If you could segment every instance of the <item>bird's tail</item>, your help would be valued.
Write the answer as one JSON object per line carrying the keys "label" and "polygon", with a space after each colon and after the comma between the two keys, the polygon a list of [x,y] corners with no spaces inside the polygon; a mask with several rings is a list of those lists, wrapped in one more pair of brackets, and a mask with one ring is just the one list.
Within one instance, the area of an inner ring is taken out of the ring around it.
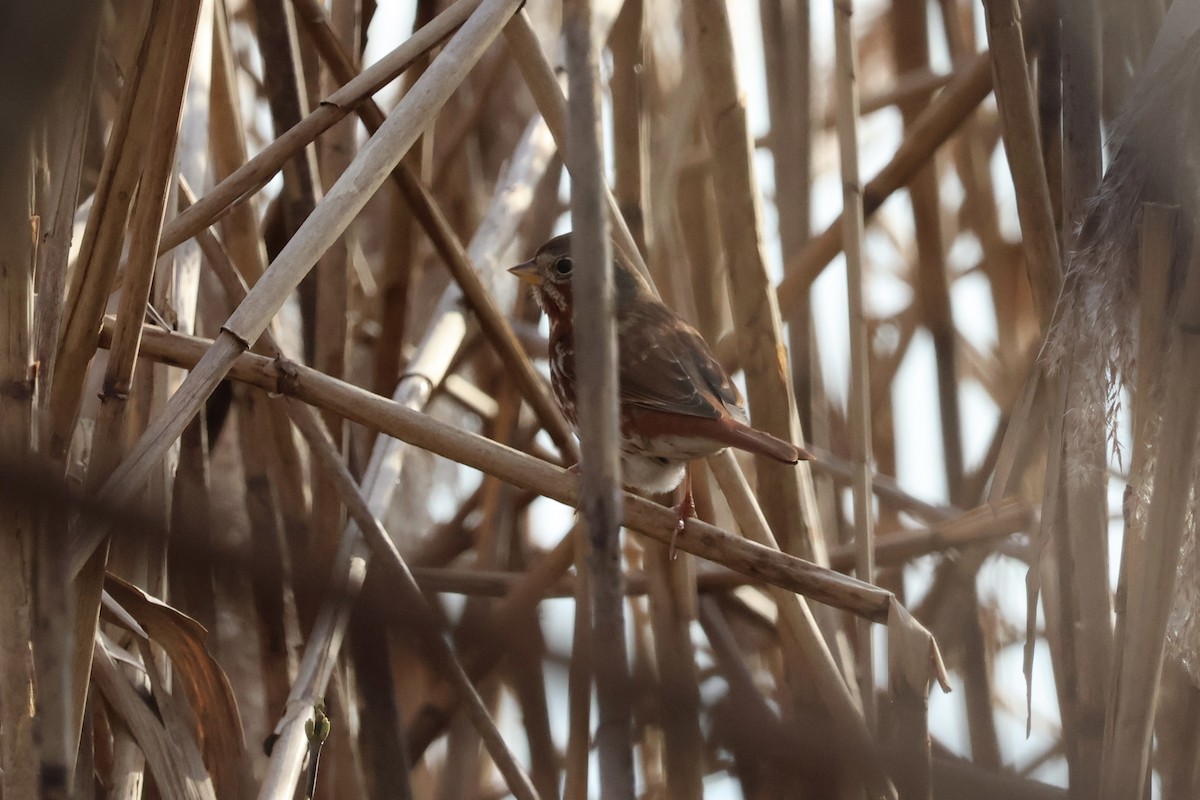
{"label": "bird's tail", "polygon": [[772,435],[740,423],[735,423],[728,427],[728,444],[751,453],[764,455],[785,463],[794,464],[801,460],[813,460],[814,456],[805,450]]}

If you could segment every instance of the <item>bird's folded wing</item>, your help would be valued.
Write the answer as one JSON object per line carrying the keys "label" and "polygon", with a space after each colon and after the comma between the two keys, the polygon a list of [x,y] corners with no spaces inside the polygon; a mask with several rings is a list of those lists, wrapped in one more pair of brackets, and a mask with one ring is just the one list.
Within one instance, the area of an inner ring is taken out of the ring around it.
{"label": "bird's folded wing", "polygon": [[732,416],[740,421],[745,419],[739,392],[704,341],[696,331],[663,307],[642,309],[645,319],[629,320],[620,337],[621,348],[619,376],[623,401],[653,410],[714,419]]}

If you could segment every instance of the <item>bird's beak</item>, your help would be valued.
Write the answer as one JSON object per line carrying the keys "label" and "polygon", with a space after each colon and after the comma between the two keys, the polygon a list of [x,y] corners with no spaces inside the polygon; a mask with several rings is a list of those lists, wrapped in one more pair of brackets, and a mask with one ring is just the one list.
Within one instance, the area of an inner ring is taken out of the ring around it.
{"label": "bird's beak", "polygon": [[531,259],[507,270],[522,281],[536,286],[541,284],[541,279],[534,260]]}

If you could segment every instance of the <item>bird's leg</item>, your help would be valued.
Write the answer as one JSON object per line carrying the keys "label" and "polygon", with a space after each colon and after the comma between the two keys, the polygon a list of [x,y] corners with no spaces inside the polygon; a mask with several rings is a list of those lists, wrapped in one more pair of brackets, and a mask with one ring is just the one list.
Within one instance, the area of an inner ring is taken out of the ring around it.
{"label": "bird's leg", "polygon": [[684,478],[680,488],[682,492],[682,499],[672,507],[677,516],[676,525],[671,538],[669,550],[669,560],[673,561],[677,558],[676,543],[678,534],[684,530],[688,518],[696,518],[696,509],[692,491],[691,470],[690,462],[685,470]]}

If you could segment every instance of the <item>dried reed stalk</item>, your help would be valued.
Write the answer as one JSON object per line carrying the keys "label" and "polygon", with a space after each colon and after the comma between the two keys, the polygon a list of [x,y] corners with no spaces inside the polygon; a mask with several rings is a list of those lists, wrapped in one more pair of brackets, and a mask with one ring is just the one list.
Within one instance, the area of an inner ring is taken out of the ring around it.
{"label": "dried reed stalk", "polygon": [[[1073,696],[1063,713],[1075,715],[1075,738],[1066,748],[1073,775],[1071,784],[1087,796],[1099,793],[1104,730],[1088,721],[1102,716],[1109,697],[1110,666],[1113,658],[1112,601],[1109,585],[1108,548],[1095,545],[1107,538],[1107,482],[1103,476],[1108,453],[1102,428],[1086,432],[1078,430],[1064,441],[1064,453],[1050,456],[1064,458],[1069,466],[1063,491],[1063,531],[1069,539],[1070,558],[1061,558],[1059,583],[1064,596],[1063,609],[1070,609],[1076,679],[1069,684]],[[1102,161],[1099,108],[1098,33],[1093,9],[1079,8],[1064,14],[1062,33],[1062,238],[1072,244],[1099,184]],[[1072,409],[1086,407],[1094,378],[1071,368],[1064,377],[1071,383],[1067,402]]]}
{"label": "dried reed stalk", "polygon": [[[330,410],[392,436],[574,507],[578,504],[578,489],[565,470],[400,406],[394,402],[295,364],[277,362],[254,354],[240,355],[228,376],[277,394],[286,393],[326,410]],[[691,519],[676,539],[677,547],[772,584],[877,621],[885,620],[890,593],[785,554],[772,552],[705,523]],[[208,341],[147,328],[143,333],[143,355],[182,367],[195,366],[209,346]],[[670,510],[626,493],[623,524],[663,543],[670,543],[676,529],[677,516]]]}
{"label": "dried reed stalk", "polygon": [[167,56],[172,6],[156,4],[149,9],[135,63],[126,78],[119,115],[115,120],[93,201],[94,214],[89,215],[75,269],[72,274],[54,377],[55,389],[51,397],[49,451],[62,457],[68,449],[77,417],[86,370],[94,350],[90,347],[115,280],[129,207],[140,174],[140,156],[156,129],[153,125],[135,124],[135,120],[151,119],[156,100],[158,84]]}
{"label": "dried reed stalk", "polygon": [[[161,415],[155,419],[100,491],[103,498],[121,504],[133,497],[157,456],[173,443],[236,358],[256,340],[287,297],[319,257],[358,213],[458,83],[495,37],[516,6],[515,0],[489,0],[480,6],[400,104],[396,112],[364,148],[310,216],[222,328],[221,335],[171,399]],[[73,570],[79,570],[104,533],[93,528],[73,531],[72,556]]]}
{"label": "dried reed stalk", "polygon": [[[32,604],[35,599],[35,541],[32,508],[7,498],[0,503],[0,563],[4,564],[0,604],[0,724],[4,734],[0,744],[0,789],[6,797],[34,797],[39,792],[38,767],[40,759],[34,733],[34,711],[32,705],[36,684],[29,647],[33,636]],[[18,143],[18,156],[0,163],[0,218],[13,222],[0,238],[0,316],[3,321],[3,343],[0,347],[0,446],[16,460],[28,458],[33,448],[33,402],[36,372],[32,356],[32,324],[34,240],[38,232],[31,206],[32,175],[27,154],[28,142]]]}
{"label": "dried reed stalk", "polygon": [[1048,328],[1062,284],[1062,271],[1059,255],[1057,230],[1051,205],[1045,167],[1040,151],[1034,102],[1026,62],[1026,54],[1017,6],[1012,0],[986,0],[985,5],[998,104],[1007,157],[1015,186],[1029,281],[1043,332]]}
{"label": "dried reed stalk", "polygon": [[[838,97],[838,131],[843,207],[842,216],[844,250],[846,257],[851,362],[848,410],[852,466],[852,486],[854,506],[854,534],[857,545],[856,574],[862,581],[875,583],[874,542],[874,513],[871,483],[872,437],[868,324],[864,302],[865,267],[862,253],[864,220],[862,188],[859,168],[857,58],[850,22],[853,12],[852,0],[839,0],[834,4]],[[868,731],[875,731],[877,720],[873,635],[870,626],[860,622],[858,626],[857,652],[858,678],[864,720]]]}
{"label": "dried reed stalk", "polygon": [[567,57],[569,93],[565,163],[571,173],[572,257],[579,265],[575,280],[580,297],[589,299],[572,306],[576,371],[575,401],[582,456],[580,464],[580,510],[587,529],[593,665],[598,706],[597,743],[602,798],[614,800],[634,797],[632,710],[626,647],[619,492],[622,484],[618,445],[620,438],[618,413],[616,296],[603,177],[604,158],[599,127],[600,116],[598,50],[593,29],[591,0],[570,0],[564,7],[563,31]]}
{"label": "dried reed stalk", "polygon": [[[1142,213],[1141,272],[1142,312],[1134,444],[1131,491],[1144,496],[1148,488],[1151,454],[1155,452],[1154,481],[1148,511],[1138,513],[1145,500],[1133,498],[1127,518],[1121,575],[1124,602],[1118,606],[1116,636],[1104,735],[1099,797],[1141,797],[1147,776],[1155,702],[1161,677],[1166,610],[1171,602],[1184,520],[1167,516],[1171,509],[1182,516],[1190,470],[1195,432],[1194,412],[1179,405],[1191,379],[1177,373],[1168,381],[1161,407],[1154,401],[1155,383],[1175,359],[1195,350],[1192,335],[1178,332],[1195,313],[1196,285],[1194,260],[1189,269],[1175,322],[1177,341],[1165,355],[1161,349],[1172,333],[1161,313],[1167,304],[1171,267],[1175,260],[1176,209],[1149,203]],[[1156,406],[1161,408],[1162,419],[1156,418]]]}
{"label": "dried reed stalk", "polygon": [[[917,171],[949,137],[957,131],[968,117],[992,90],[991,60],[985,52],[959,71],[934,102],[913,123],[895,154],[885,167],[863,187],[863,206],[865,217],[870,218],[890,195],[907,183]],[[795,308],[814,279],[843,248],[842,223],[840,217],[812,240],[797,259],[788,265],[784,278],[777,290],[780,310],[786,316]]]}
{"label": "dried reed stalk", "polygon": [[189,212],[178,217],[164,229],[160,249],[165,252],[194,235],[197,230],[209,226],[230,208],[267,183],[291,157],[351,112],[364,100],[393,80],[426,52],[437,45],[464,23],[480,4],[482,0],[458,0],[389,54],[374,64],[353,81],[324,99],[316,109],[296,126],[282,134],[250,161],[246,162],[194,205]]}
{"label": "dried reed stalk", "polygon": [[[728,13],[723,4],[704,2],[691,6],[687,29],[692,30],[694,55],[709,87],[706,95],[707,131],[713,150],[723,155],[714,162],[714,180],[718,195],[724,198],[718,217],[724,251],[728,260],[730,294],[738,332],[738,346],[746,371],[747,391],[755,425],[787,441],[802,442],[787,367],[780,356],[783,346],[779,311],[767,272],[763,251],[758,188],[752,170],[751,151],[744,103],[739,95],[733,63],[733,49]],[[819,563],[824,563],[823,542],[808,467],[795,468],[759,456],[755,461],[760,493],[771,529],[781,535],[785,549],[808,556]]]}
{"label": "dried reed stalk", "polygon": [[[493,281],[477,272],[439,205],[425,184],[402,162],[392,174],[416,217],[423,226],[462,290],[464,298],[504,362],[516,368],[515,376],[524,396],[565,457],[577,460],[578,448],[564,419],[551,400],[544,381],[538,375],[488,288]],[[349,58],[334,37],[323,14],[313,0],[295,0],[302,11],[301,19],[313,37],[321,54],[337,77],[348,85],[354,80],[354,70]],[[386,116],[373,101],[367,100],[356,109],[370,132],[375,133],[383,123]]]}

